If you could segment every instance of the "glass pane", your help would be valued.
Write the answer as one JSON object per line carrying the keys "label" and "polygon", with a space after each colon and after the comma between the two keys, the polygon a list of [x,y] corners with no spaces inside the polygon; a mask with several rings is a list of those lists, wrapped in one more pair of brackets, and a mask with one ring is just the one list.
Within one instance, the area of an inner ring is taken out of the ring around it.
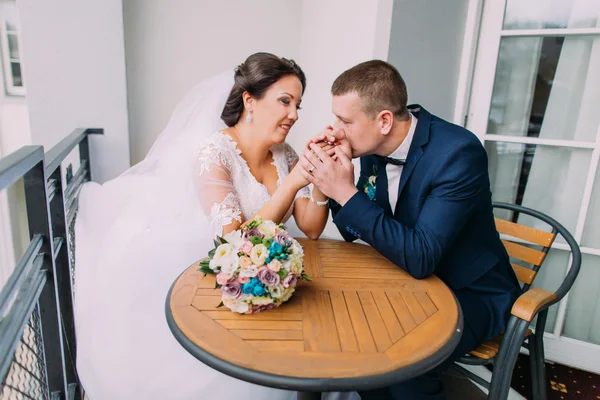
{"label": "glass pane", "polygon": [[[569,260],[570,253],[566,251],[556,250],[553,249],[549,251],[548,255],[533,283],[532,287],[542,288],[550,291],[555,292],[564,280]],[[558,311],[559,303],[558,303],[549,308],[545,332],[554,332],[555,323]],[[535,319],[531,324],[535,328]]]}
{"label": "glass pane", "polygon": [[17,9],[15,4],[5,3],[0,2],[0,11],[4,17],[5,25],[7,31],[12,32],[18,31],[18,16]]}
{"label": "glass pane", "polygon": [[600,249],[600,224],[598,223],[600,220],[600,167],[597,171],[591,197],[583,233],[581,244],[584,247],[590,247]]}
{"label": "glass pane", "polygon": [[600,101],[600,37],[506,37],[501,40],[488,121],[487,133],[524,137],[537,137],[545,139],[559,139],[594,142],[600,122],[600,115],[597,111],[597,105]]}
{"label": "glass pane", "polygon": [[503,29],[548,29],[571,28],[589,28],[598,26],[598,18],[600,14],[600,1],[596,0],[508,0],[506,6]]}
{"label": "glass pane", "polygon": [[[591,150],[532,145],[515,143],[495,142],[487,141],[485,145],[488,156],[490,180],[493,200],[526,206],[545,213],[556,219],[572,232],[574,231],[582,198],[586,175],[590,164]],[[542,229],[547,230],[547,225],[543,223],[536,223],[524,217],[519,217],[517,222]]]}
{"label": "glass pane", "polygon": [[16,35],[14,34],[8,34],[7,37],[8,37],[9,57],[14,60],[19,60],[19,56],[18,39]]}
{"label": "glass pane", "polygon": [[600,345],[600,292],[598,288],[600,285],[600,257],[591,255],[583,255],[582,262],[582,267],[573,287],[569,293],[566,315],[566,319],[562,335],[572,338]]}
{"label": "glass pane", "polygon": [[22,64],[13,62],[11,63],[11,67],[13,82],[13,86],[16,87],[23,87],[23,80],[21,70],[21,65]]}

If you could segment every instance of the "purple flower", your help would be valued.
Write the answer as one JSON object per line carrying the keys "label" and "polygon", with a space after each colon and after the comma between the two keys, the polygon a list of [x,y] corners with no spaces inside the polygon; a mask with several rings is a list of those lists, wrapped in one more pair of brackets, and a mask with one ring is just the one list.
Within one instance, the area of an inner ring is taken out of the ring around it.
{"label": "purple flower", "polygon": [[256,313],[262,311],[269,310],[276,307],[276,305],[274,304],[270,304],[266,305],[254,305],[252,308],[252,313]]}
{"label": "purple flower", "polygon": [[284,279],[282,283],[282,286],[285,288],[294,287],[297,283],[297,275],[293,273],[289,273]]}
{"label": "purple flower", "polygon": [[280,283],[280,278],[278,274],[270,269],[266,267],[261,267],[258,272],[257,277],[261,282],[267,286],[274,286]]}
{"label": "purple flower", "polygon": [[252,228],[244,233],[244,237],[245,239],[249,239],[254,236],[257,236],[261,238],[261,239],[264,238],[264,234],[261,233],[258,229],[259,228]]}
{"label": "purple flower", "polygon": [[274,241],[282,246],[284,246],[292,241],[291,240],[291,239],[287,232],[283,231],[279,231],[281,232],[276,233],[274,237]]}
{"label": "purple flower", "polygon": [[242,289],[240,285],[236,282],[232,282],[234,283],[229,283],[221,287],[221,291],[223,295],[224,296],[228,298],[234,299],[239,298],[242,293]]}

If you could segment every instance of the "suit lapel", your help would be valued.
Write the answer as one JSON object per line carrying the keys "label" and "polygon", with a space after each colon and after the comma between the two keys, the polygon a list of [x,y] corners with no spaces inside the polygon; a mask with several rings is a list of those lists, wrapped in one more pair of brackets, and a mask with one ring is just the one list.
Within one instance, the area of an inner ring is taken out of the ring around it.
{"label": "suit lapel", "polygon": [[412,142],[407,156],[407,160],[402,172],[398,190],[398,200],[394,212],[395,215],[398,211],[398,206],[400,203],[400,198],[402,191],[423,153],[423,147],[428,143],[430,130],[431,114],[419,105],[410,105],[408,107],[410,112],[413,113],[418,120]]}
{"label": "suit lapel", "polygon": [[388,187],[388,182],[386,168],[386,164],[379,159],[380,158],[375,158],[375,165],[377,165],[376,191],[376,195],[375,200],[378,205],[383,208],[386,213],[391,216],[392,212],[389,200]]}

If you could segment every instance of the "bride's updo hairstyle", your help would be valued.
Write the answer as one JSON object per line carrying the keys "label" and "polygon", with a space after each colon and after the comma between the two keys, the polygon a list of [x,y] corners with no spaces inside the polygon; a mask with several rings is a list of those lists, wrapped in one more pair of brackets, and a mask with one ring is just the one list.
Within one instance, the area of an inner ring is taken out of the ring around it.
{"label": "bride's updo hairstyle", "polygon": [[241,64],[235,70],[234,80],[235,81],[221,115],[221,118],[227,126],[232,127],[238,122],[244,111],[244,105],[242,95],[245,90],[254,98],[259,100],[263,97],[270,86],[286,76],[293,75],[299,79],[302,85],[303,94],[306,86],[306,80],[304,72],[294,61],[279,57],[269,53],[260,52],[251,55]]}

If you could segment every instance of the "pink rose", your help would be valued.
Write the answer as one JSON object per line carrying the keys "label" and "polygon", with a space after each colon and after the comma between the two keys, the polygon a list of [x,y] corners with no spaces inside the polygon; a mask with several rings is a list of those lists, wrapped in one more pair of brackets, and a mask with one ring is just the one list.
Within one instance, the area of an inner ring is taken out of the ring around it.
{"label": "pink rose", "polygon": [[252,243],[248,241],[245,241],[243,245],[241,246],[240,250],[241,252],[249,255],[253,247]]}
{"label": "pink rose", "polygon": [[273,260],[266,266],[270,269],[275,272],[277,272],[281,269],[282,265],[280,261],[275,259],[276,260]]}
{"label": "pink rose", "polygon": [[297,275],[293,273],[289,273],[283,280],[282,282],[282,286],[285,288],[289,288],[290,286],[294,287],[297,283]]}
{"label": "pink rose", "polygon": [[244,256],[239,258],[239,264],[242,269],[246,269],[252,265],[252,260],[248,257],[247,257]]}
{"label": "pink rose", "polygon": [[229,283],[223,286],[222,285],[221,291],[224,297],[232,299],[235,299],[241,296],[242,292],[242,290],[239,284],[234,282],[235,283]]}
{"label": "pink rose", "polygon": [[216,276],[216,280],[219,285],[224,285],[228,283],[229,279],[229,278],[228,274],[224,273],[220,273]]}
{"label": "pink rose", "polygon": [[248,277],[239,277],[238,276],[237,281],[240,285],[242,285],[250,281],[250,278]]}
{"label": "pink rose", "polygon": [[274,286],[280,283],[280,279],[279,275],[275,272],[265,267],[263,267],[259,269],[257,276],[260,282],[267,286]]}

